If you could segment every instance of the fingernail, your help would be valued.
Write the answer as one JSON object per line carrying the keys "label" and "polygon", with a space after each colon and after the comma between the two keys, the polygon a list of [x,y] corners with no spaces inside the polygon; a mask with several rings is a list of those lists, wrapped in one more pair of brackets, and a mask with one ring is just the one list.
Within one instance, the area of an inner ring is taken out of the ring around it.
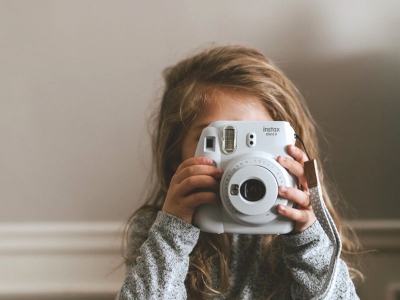
{"label": "fingernail", "polygon": [[287,187],[285,186],[280,186],[280,188],[281,192],[285,193],[287,191]]}
{"label": "fingernail", "polygon": [[297,152],[297,148],[293,145],[292,144],[291,149],[293,152]]}
{"label": "fingernail", "polygon": [[280,160],[283,161],[287,160],[286,159],[286,157],[280,156]]}
{"label": "fingernail", "polygon": [[211,158],[206,157],[205,159],[204,157],[204,163],[210,165],[214,162],[213,161]]}
{"label": "fingernail", "polygon": [[281,204],[279,205],[279,209],[281,212],[285,212],[286,210],[286,206]]}

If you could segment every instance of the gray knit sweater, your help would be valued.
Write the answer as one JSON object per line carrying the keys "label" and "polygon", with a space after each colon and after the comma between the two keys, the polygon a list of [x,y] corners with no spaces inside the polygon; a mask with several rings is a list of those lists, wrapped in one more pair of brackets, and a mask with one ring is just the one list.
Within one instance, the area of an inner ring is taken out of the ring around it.
{"label": "gray knit sweater", "polygon": [[[213,299],[266,299],[272,292],[277,291],[271,299],[311,299],[319,290],[323,286],[332,252],[332,245],[317,220],[313,225],[303,232],[297,234],[283,236],[283,256],[275,271],[282,277],[278,283],[268,276],[271,270],[270,264],[260,263],[262,257],[261,248],[265,236],[259,235],[233,235],[233,240],[229,265],[230,273],[230,287],[228,292],[222,296]],[[165,212],[159,212],[156,217],[153,213],[147,213],[139,214],[134,220],[129,234],[128,253],[134,257],[126,263],[126,277],[120,292],[117,296],[116,300],[135,299],[186,299],[187,295],[184,282],[189,266],[189,255],[193,249],[199,237],[199,229]],[[339,270],[332,299],[358,299],[352,282],[349,276],[346,264],[341,260],[338,265]],[[287,272],[286,267],[291,270],[292,276]]]}

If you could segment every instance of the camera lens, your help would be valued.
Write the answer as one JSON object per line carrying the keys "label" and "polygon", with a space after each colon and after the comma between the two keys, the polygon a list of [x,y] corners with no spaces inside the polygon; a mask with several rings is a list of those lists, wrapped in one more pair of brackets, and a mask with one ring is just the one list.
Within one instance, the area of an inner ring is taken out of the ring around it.
{"label": "camera lens", "polygon": [[253,202],[258,201],[263,198],[266,192],[266,190],[265,186],[261,181],[254,179],[249,179],[242,184],[240,188],[240,193],[243,198],[249,201]]}

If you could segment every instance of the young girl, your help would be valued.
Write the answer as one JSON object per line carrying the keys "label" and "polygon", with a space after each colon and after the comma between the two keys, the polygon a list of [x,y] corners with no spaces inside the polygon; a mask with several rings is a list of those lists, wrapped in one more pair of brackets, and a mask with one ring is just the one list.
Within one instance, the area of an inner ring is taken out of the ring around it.
{"label": "young girl", "polygon": [[[311,157],[318,161],[317,142],[314,125],[306,105],[293,85],[271,61],[256,50],[240,46],[225,46],[212,48],[182,61],[164,72],[166,86],[157,115],[158,122],[153,138],[153,153],[157,183],[145,205],[131,217],[127,234],[128,240],[126,263],[126,278],[116,299],[310,299],[319,293],[327,277],[333,247],[314,214],[311,204],[304,172],[304,162],[308,160],[303,151],[294,145],[288,145],[287,151],[293,159],[278,157],[277,162],[298,178],[299,188],[279,186],[279,195],[297,204],[296,209],[280,205],[277,212],[295,221],[295,229],[288,235],[265,235],[213,234],[202,232],[192,224],[193,213],[199,205],[207,203],[219,204],[219,184],[223,171],[213,166],[212,159],[194,156],[197,144],[203,128],[218,120],[251,121],[287,121],[303,140]],[[347,266],[342,253],[331,299],[358,299],[351,278],[357,276],[357,271]],[[319,171],[324,200],[341,234],[344,253],[352,253],[355,248],[342,231],[341,222],[328,196],[321,168]]]}

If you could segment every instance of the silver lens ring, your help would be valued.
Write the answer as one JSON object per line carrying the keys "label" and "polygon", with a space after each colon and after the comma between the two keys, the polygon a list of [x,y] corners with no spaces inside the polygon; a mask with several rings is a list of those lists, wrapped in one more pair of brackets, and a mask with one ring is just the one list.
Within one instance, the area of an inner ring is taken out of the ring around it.
{"label": "silver lens ring", "polygon": [[[274,207],[279,204],[292,205],[285,199],[278,197],[278,185],[293,186],[293,180],[287,171],[277,163],[275,159],[271,157],[256,156],[258,157],[242,157],[228,165],[221,180],[220,191],[222,202],[229,215],[235,219],[247,224],[263,224],[271,221],[277,217]],[[245,181],[250,179],[260,180],[265,184],[266,190],[265,196],[258,201],[253,202],[245,200],[239,193],[236,195],[232,195],[230,189],[233,184],[237,184],[239,188]]]}

